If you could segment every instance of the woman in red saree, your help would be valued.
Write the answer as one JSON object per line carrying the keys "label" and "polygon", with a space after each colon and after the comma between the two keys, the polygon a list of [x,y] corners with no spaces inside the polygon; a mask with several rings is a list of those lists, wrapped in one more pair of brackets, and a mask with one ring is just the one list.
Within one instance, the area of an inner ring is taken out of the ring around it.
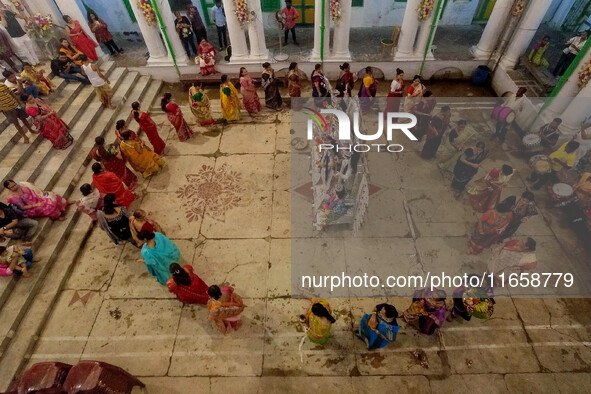
{"label": "woman in red saree", "polygon": [[115,133],[118,144],[122,144],[120,143],[124,141],[124,139],[122,135],[125,131],[129,131],[131,134],[131,140],[139,142],[142,142],[138,135],[133,131],[127,128],[125,120],[121,119],[116,122],[116,126]]}
{"label": "woman in red saree", "polygon": [[390,89],[388,96],[386,108],[384,115],[386,117],[388,112],[399,112],[400,108],[401,101],[403,96],[405,86],[404,75],[404,71],[398,67],[396,70],[396,78],[392,81]]}
{"label": "woman in red saree", "polygon": [[515,196],[510,196],[501,202],[494,210],[490,210],[483,214],[477,223],[468,244],[468,254],[472,254],[476,255],[481,253],[485,248],[489,247],[495,243],[511,221],[513,215],[512,210],[516,200]]}
{"label": "woman in red saree", "polygon": [[173,126],[176,130],[178,137],[180,141],[185,141],[192,137],[194,133],[188,125],[184,118],[184,117],[180,108],[172,99],[172,94],[168,92],[162,96],[161,103],[161,107],[163,111],[167,114],[168,119]]}
{"label": "woman in red saree", "polygon": [[134,190],[137,182],[137,177],[131,170],[126,167],[126,162],[118,155],[118,147],[112,144],[105,148],[105,143],[104,138],[99,136],[95,138],[95,146],[91,152],[93,159],[103,164],[106,170],[112,172],[126,185],[129,190]]}
{"label": "woman in red saree", "polygon": [[260,112],[262,107],[252,78],[244,67],[240,67],[240,90],[243,97],[243,101],[244,107],[251,116],[256,113]]}
{"label": "woman in red saree", "polygon": [[216,73],[215,64],[215,57],[217,53],[214,47],[204,38],[198,46],[198,56],[195,60],[200,66],[200,72],[203,76]]}
{"label": "woman in red saree", "polygon": [[59,118],[51,108],[40,99],[36,99],[31,95],[29,95],[26,104],[26,110],[27,114],[34,118],[34,123],[38,128],[40,134],[51,142],[56,149],[66,149],[72,144],[73,138],[68,131],[68,126],[63,120]]}
{"label": "woman in red saree", "polygon": [[146,135],[149,141],[153,147],[154,152],[160,156],[166,146],[166,144],[159,135],[155,122],[151,118],[146,112],[141,111],[140,103],[136,101],[132,103],[132,110],[131,112],[133,117],[138,123],[141,129]]}
{"label": "woman in red saree", "polygon": [[116,196],[115,204],[127,207],[128,208],[135,198],[135,194],[125,188],[123,183],[114,173],[104,170],[100,163],[95,163],[92,165],[93,177],[93,184],[100,193],[104,195],[112,193]]}
{"label": "woman in red saree", "polygon": [[167,282],[167,286],[170,292],[176,295],[179,300],[186,304],[199,304],[206,305],[209,299],[207,292],[208,286],[202,279],[193,272],[193,268],[190,264],[183,267],[176,263],[172,263],[169,268],[172,275]]}
{"label": "woman in red saree", "polygon": [[94,62],[98,60],[98,57],[95,48],[99,45],[91,39],[82,28],[79,22],[73,19],[68,15],[64,15],[63,18],[66,23],[66,30],[72,43],[90,59]]}

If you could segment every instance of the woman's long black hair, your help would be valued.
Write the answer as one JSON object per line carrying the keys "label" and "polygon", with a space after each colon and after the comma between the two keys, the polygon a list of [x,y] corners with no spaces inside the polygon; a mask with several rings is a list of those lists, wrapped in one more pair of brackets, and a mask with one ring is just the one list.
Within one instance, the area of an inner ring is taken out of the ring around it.
{"label": "woman's long black hair", "polygon": [[311,310],[313,314],[319,317],[323,317],[327,319],[333,324],[336,320],[321,303],[314,303]]}
{"label": "woman's long black hair", "polygon": [[173,263],[169,266],[169,270],[172,275],[173,279],[178,285],[182,285],[189,286],[191,285],[191,280],[189,274],[177,263]]}
{"label": "woman's long black hair", "polygon": [[136,101],[131,104],[131,105],[133,112],[132,111],[134,119],[139,123],[140,121],[140,116],[139,118],[140,112],[139,114],[140,103],[137,101]]}
{"label": "woman's long black hair", "polygon": [[162,96],[161,101],[161,108],[165,113],[168,112],[166,108],[166,107],[171,100],[172,96],[173,95],[169,92],[167,92]]}

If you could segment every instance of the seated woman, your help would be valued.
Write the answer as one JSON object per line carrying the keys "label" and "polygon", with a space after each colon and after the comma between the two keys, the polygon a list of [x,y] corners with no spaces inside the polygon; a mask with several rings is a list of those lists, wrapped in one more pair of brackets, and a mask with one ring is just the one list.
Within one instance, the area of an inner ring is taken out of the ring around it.
{"label": "seated woman", "polygon": [[[536,241],[529,236],[525,241],[513,239],[505,243],[498,253],[497,257],[490,260],[487,269],[488,273],[492,274],[498,278],[500,274],[504,274],[504,281],[508,280],[510,274],[515,273],[519,274],[534,269],[537,265],[537,260],[535,252],[536,248]],[[498,283],[499,287],[506,285]]]}
{"label": "seated woman", "polygon": [[129,214],[126,208],[115,204],[115,194],[110,193],[104,196],[104,206],[102,210],[97,211],[97,216],[99,227],[106,232],[113,242],[117,244],[122,241],[126,241],[131,239],[131,231],[129,225]]}
{"label": "seated woman", "polygon": [[60,42],[59,52],[64,53],[68,59],[75,63],[76,65],[81,66],[83,62],[79,58],[83,53],[66,39],[64,37]]}
{"label": "seated woman", "polygon": [[24,245],[30,245],[33,237],[37,229],[38,225],[38,221],[25,217],[24,216],[24,212],[20,211],[13,206],[7,205],[1,202],[0,203],[0,246],[7,242],[6,238],[11,239],[22,239]]}
{"label": "seated woman", "polygon": [[19,209],[24,210],[29,218],[38,217],[48,217],[54,220],[65,220],[66,209],[69,204],[67,200],[61,196],[50,191],[43,191],[33,184],[28,182],[23,182],[17,183],[11,179],[4,182],[4,187],[10,191],[10,195],[7,199],[8,203],[16,205]]}
{"label": "seated woman", "polygon": [[1,276],[7,276],[11,275],[17,276],[30,277],[31,275],[28,271],[31,267],[33,262],[37,262],[38,258],[35,258],[31,249],[22,249],[15,245],[9,246],[11,247],[0,246],[0,270]]}
{"label": "seated woman", "polygon": [[143,244],[141,248],[141,254],[149,273],[156,278],[161,285],[166,286],[170,275],[170,268],[171,264],[180,262],[181,256],[179,248],[168,238],[163,234],[143,230],[138,233],[138,238]]}
{"label": "seated woman", "polygon": [[215,57],[217,53],[214,47],[204,38],[201,41],[198,47],[198,57],[195,59],[196,63],[200,65],[200,72],[203,76],[216,73],[215,64]]}
{"label": "seated woman", "polygon": [[80,189],[83,197],[76,202],[78,210],[90,216],[93,221],[97,221],[97,211],[103,209],[104,203],[104,198],[96,188],[93,189],[92,185],[86,183],[81,186]]}
{"label": "seated woman", "polygon": [[509,182],[515,173],[515,171],[511,166],[504,164],[500,171],[497,169],[493,169],[484,177],[474,182],[472,186],[468,188],[467,193],[470,195],[469,200],[473,208],[478,212],[483,213],[494,208],[499,203],[502,190]]}
{"label": "seated woman", "polygon": [[331,337],[331,329],[332,325],[336,320],[332,315],[330,304],[326,300],[322,299],[314,298],[311,303],[305,315],[300,316],[301,321],[307,326],[307,337],[313,342],[320,345],[324,345],[328,343]]}
{"label": "seated woman", "polygon": [[359,338],[365,341],[368,350],[377,349],[387,346],[391,342],[395,342],[399,327],[396,321],[398,313],[395,307],[389,304],[378,304],[370,314],[365,314],[361,320],[360,326],[356,333]]}
{"label": "seated woman", "polygon": [[224,335],[233,330],[238,329],[241,324],[241,314],[246,306],[241,297],[237,295],[232,287],[228,286],[221,286],[213,285],[208,288],[207,293],[210,298],[207,304],[209,313],[208,320],[214,321],[219,329]]}
{"label": "seated woman", "polygon": [[202,279],[193,272],[193,268],[190,264],[183,267],[176,263],[170,265],[169,271],[172,275],[167,282],[167,286],[170,292],[176,295],[179,300],[186,304],[199,304],[206,305],[209,299],[209,295],[207,294],[208,286]]}
{"label": "seated woman", "polygon": [[432,335],[436,329],[442,326],[446,319],[447,308],[446,299],[446,294],[444,290],[436,289],[431,290],[427,288],[417,290],[413,295],[413,300],[410,306],[403,314],[402,319],[407,323],[416,327],[422,333],[428,335]]}
{"label": "seated woman", "polygon": [[138,237],[139,232],[143,231],[156,232],[166,235],[166,234],[158,223],[149,216],[145,211],[139,209],[134,212],[130,218],[130,227],[133,237],[139,245],[141,242]]}
{"label": "seated woman", "polygon": [[55,87],[53,83],[44,76],[44,70],[38,70],[33,66],[28,63],[23,63],[23,70],[21,73],[21,77],[29,79],[32,83],[36,85],[39,90],[40,94],[47,96]]}
{"label": "seated woman", "polygon": [[476,255],[481,253],[484,249],[489,247],[496,243],[500,236],[512,220],[513,214],[512,210],[516,203],[516,196],[509,196],[494,209],[488,211],[481,216],[472,233],[468,245],[468,254],[472,254]]}
{"label": "seated woman", "polygon": [[33,95],[29,95],[26,102],[26,113],[34,119],[34,123],[37,127],[41,135],[52,143],[53,147],[57,149],[67,149],[73,142],[73,138],[69,132],[69,127],[47,104],[40,99],[36,99]]}
{"label": "seated woman", "polygon": [[158,172],[163,168],[165,163],[163,159],[154,152],[148,149],[143,143],[133,139],[132,136],[131,131],[128,130],[122,133],[123,140],[120,146],[121,152],[135,171],[142,173],[143,177],[147,178]]}

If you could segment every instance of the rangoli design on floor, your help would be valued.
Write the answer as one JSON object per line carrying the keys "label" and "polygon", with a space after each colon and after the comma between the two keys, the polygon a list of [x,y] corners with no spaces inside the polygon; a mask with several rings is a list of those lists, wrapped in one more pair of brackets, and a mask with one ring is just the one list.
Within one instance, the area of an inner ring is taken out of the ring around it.
{"label": "rangoli design on floor", "polygon": [[207,165],[203,165],[197,174],[187,174],[186,177],[188,184],[179,188],[176,193],[179,198],[183,201],[182,205],[185,210],[186,216],[190,223],[202,217],[205,213],[212,218],[221,222],[225,222],[225,216],[228,211],[236,207],[241,205],[243,194],[246,190],[243,186],[242,174],[235,171],[229,170],[226,163],[219,168]]}

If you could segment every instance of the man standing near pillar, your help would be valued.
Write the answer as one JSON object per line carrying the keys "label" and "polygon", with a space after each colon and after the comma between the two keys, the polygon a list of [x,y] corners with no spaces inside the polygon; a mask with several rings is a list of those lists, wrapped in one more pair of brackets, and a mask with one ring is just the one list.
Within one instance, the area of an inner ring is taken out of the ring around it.
{"label": "man standing near pillar", "polygon": [[555,77],[563,75],[566,70],[575,58],[579,52],[585,44],[588,37],[588,31],[584,31],[579,34],[581,35],[575,37],[568,40],[561,56],[553,72],[553,74]]}
{"label": "man standing near pillar", "polygon": [[224,9],[221,0],[216,0],[215,4],[212,8],[213,16],[213,20],[216,25],[218,35],[218,39],[220,47],[220,50],[224,50],[228,46],[227,42],[226,29],[226,18]]}
{"label": "man standing near pillar", "polygon": [[0,1],[0,22],[6,29],[6,30],[16,45],[15,51],[16,49],[18,56],[27,59],[31,65],[36,65],[40,63],[31,40],[16,19],[17,18],[25,20],[28,18],[20,13],[13,12],[6,8],[4,4]]}
{"label": "man standing near pillar", "polygon": [[293,40],[295,44],[299,46],[299,43],[297,42],[295,28],[295,22],[299,16],[299,12],[292,6],[292,0],[285,0],[286,7],[281,10],[280,14],[285,20],[285,25],[284,29],[285,33],[285,37],[284,44],[287,45],[288,43],[288,35],[291,30]]}

